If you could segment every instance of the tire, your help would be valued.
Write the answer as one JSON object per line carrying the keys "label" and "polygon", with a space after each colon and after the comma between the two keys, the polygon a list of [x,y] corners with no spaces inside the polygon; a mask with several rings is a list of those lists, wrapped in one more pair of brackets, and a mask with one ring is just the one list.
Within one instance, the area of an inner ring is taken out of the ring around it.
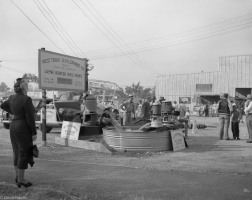
{"label": "tire", "polygon": [[[50,127],[46,126],[46,133],[49,133],[52,129],[52,127]],[[40,127],[39,128],[41,132],[43,132],[43,128],[42,124],[38,126]]]}
{"label": "tire", "polygon": [[3,127],[6,129],[9,129],[10,128],[10,124],[8,123],[3,123]]}

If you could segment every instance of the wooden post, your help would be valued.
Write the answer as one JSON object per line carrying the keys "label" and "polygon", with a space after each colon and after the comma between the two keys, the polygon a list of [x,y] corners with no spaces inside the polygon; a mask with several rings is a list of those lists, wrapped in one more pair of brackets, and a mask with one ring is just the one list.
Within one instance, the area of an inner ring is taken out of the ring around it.
{"label": "wooden post", "polygon": [[87,94],[88,90],[88,74],[89,76],[88,71],[89,71],[88,68],[88,61],[86,64],[86,77],[84,78],[86,78],[85,82],[85,86],[84,90]]}
{"label": "wooden post", "polygon": [[45,146],[43,147],[47,146],[46,137],[46,91],[44,88],[42,91],[42,146]]}

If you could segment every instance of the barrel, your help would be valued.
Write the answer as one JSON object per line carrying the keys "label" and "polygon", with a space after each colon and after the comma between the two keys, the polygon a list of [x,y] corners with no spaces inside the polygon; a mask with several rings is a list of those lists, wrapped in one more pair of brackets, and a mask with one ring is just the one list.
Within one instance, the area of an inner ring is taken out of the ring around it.
{"label": "barrel", "polygon": [[97,100],[95,96],[91,94],[90,94],[86,97],[85,106],[86,104],[86,109],[87,109],[89,113],[96,113],[97,111]]}
{"label": "barrel", "polygon": [[156,102],[152,104],[152,115],[154,115],[161,116],[161,105],[158,100],[157,102],[156,100]]}

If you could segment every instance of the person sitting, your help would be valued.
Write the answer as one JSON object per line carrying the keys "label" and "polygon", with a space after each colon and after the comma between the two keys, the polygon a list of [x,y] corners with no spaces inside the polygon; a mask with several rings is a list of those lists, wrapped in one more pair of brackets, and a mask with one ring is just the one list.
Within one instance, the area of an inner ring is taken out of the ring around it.
{"label": "person sitting", "polygon": [[120,117],[119,112],[117,109],[113,109],[112,113],[111,113],[113,118],[118,121],[120,121]]}
{"label": "person sitting", "polygon": [[112,124],[111,115],[110,117],[111,113],[111,107],[107,107],[106,109],[105,107],[103,114],[101,116],[100,123],[102,127],[111,126]]}

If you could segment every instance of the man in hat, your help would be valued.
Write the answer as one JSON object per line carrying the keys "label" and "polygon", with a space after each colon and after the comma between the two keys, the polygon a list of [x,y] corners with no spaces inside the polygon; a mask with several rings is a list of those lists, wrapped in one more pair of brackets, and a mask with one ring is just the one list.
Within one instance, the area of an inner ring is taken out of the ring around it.
{"label": "man in hat", "polygon": [[226,140],[227,140],[231,139],[229,137],[228,130],[230,122],[230,116],[233,110],[231,102],[228,99],[228,94],[226,93],[221,95],[220,96],[221,100],[217,103],[217,110],[219,117],[219,136],[221,141],[223,139],[223,135]]}
{"label": "man in hat", "polygon": [[134,117],[133,119],[135,120],[135,106],[133,100],[133,95],[129,95],[128,98],[128,100],[124,102],[120,105],[121,111],[122,109],[125,113],[123,121],[123,125],[130,125],[132,122],[132,114]]}
{"label": "man in hat", "polygon": [[246,99],[245,106],[245,110],[244,108],[246,117],[246,123],[249,136],[248,141],[247,139],[247,143],[252,143],[252,95],[250,94],[248,94]]}
{"label": "man in hat", "polygon": [[145,100],[142,105],[141,111],[141,115],[140,116],[145,123],[150,122],[151,110],[151,105],[152,97],[150,96],[148,96]]}
{"label": "man in hat", "polygon": [[166,100],[162,95],[159,99],[159,101],[162,105],[162,102]]}

